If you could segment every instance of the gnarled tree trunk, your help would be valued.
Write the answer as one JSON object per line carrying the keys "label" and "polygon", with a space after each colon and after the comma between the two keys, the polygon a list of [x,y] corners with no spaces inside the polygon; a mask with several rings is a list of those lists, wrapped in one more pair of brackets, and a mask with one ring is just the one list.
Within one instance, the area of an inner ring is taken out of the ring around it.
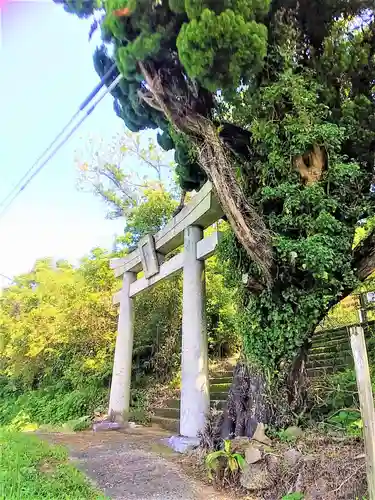
{"label": "gnarled tree trunk", "polygon": [[192,142],[196,146],[200,165],[212,182],[218,199],[224,212],[227,217],[236,236],[243,247],[263,272],[264,280],[267,284],[271,284],[272,251],[271,236],[261,216],[248,201],[237,180],[230,150],[222,143],[215,125],[211,120],[195,111],[194,99],[186,85],[185,96],[180,86],[178,92],[169,87],[174,82],[163,82],[159,75],[140,62],[139,65],[148,87],[147,91],[141,94],[142,98],[151,106],[161,111],[174,126],[178,130],[188,135]]}
{"label": "gnarled tree trunk", "polygon": [[228,396],[228,403],[222,423],[221,434],[222,438],[241,436],[252,437],[259,423],[275,425],[282,427],[292,424],[296,414],[302,414],[307,408],[307,377],[305,365],[309,345],[307,341],[284,374],[271,382],[260,366],[243,360],[239,361],[235,368],[233,381]]}
{"label": "gnarled tree trunk", "polygon": [[229,437],[240,436],[252,437],[257,427],[258,423],[269,423],[272,416],[272,408],[271,401],[269,397],[269,389],[265,375],[258,368],[243,361],[239,361],[235,368],[232,385],[229,392],[227,408],[224,413],[224,418],[222,424],[221,434],[224,439]]}

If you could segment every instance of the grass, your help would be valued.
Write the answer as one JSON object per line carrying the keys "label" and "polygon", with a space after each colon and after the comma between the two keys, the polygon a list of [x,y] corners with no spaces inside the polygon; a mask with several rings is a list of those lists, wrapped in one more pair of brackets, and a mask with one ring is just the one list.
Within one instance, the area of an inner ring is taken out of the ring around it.
{"label": "grass", "polygon": [[67,452],[61,447],[51,446],[34,435],[0,429],[0,500],[105,500],[104,496],[94,489],[86,477],[68,462]]}

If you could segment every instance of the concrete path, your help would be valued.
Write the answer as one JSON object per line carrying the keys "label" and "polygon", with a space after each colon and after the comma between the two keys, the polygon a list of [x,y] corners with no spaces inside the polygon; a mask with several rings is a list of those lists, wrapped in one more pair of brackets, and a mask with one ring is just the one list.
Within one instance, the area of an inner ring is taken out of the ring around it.
{"label": "concrete path", "polygon": [[232,500],[229,496],[222,494],[183,471],[181,464],[181,456],[175,453],[160,443],[160,438],[167,436],[163,431],[152,428],[143,428],[120,432],[116,431],[98,432],[87,431],[71,434],[53,434],[45,436],[49,441],[66,446],[72,459],[81,470],[86,473],[109,498],[119,500]]}

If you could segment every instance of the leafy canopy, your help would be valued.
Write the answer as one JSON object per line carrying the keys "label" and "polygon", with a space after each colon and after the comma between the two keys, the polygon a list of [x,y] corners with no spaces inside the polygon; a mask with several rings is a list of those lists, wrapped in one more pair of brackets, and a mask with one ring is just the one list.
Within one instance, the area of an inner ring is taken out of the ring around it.
{"label": "leafy canopy", "polygon": [[[350,2],[307,0],[240,1],[180,0],[151,2],[144,0],[108,0],[103,5],[102,38],[111,47],[119,70],[126,77],[114,92],[116,112],[132,130],[160,127],[159,143],[168,149],[175,147],[181,185],[189,189],[200,186],[205,179],[202,169],[207,173],[214,164],[224,187],[233,174],[240,191],[260,216],[272,238],[272,286],[266,287],[258,268],[230,232],[220,254],[230,267],[229,280],[241,289],[242,312],[239,316],[239,327],[244,336],[247,353],[276,370],[284,359],[290,360],[304,346],[329,307],[356,287],[360,278],[352,251],[357,224],[374,216],[374,202],[371,187],[373,175],[375,143],[375,25],[373,0],[355,0]],[[202,123],[201,117],[214,123],[230,167],[223,171],[222,157],[213,153],[210,161],[204,155],[211,145],[204,143],[201,149],[193,147],[200,133],[193,126]],[[94,57],[100,75],[114,62],[103,46]],[[160,107],[160,94],[168,104]]]}
{"label": "leafy canopy", "polygon": [[[102,150],[87,162],[84,172],[86,176],[85,184],[97,195],[97,187],[106,182],[106,190],[99,193],[104,201],[111,200],[110,207],[124,218],[124,235],[117,238],[112,252],[97,248],[82,259],[77,268],[64,261],[54,263],[48,258],[38,260],[31,272],[15,277],[15,283],[0,294],[0,424],[17,428],[44,423],[59,423],[105,410],[112,370],[118,312],[112,304],[112,297],[121,285],[121,279],[116,279],[109,265],[109,259],[127,254],[143,235],[159,230],[169,218],[177,203],[172,193],[160,181],[138,185],[132,205],[123,205],[129,193],[126,182],[119,189],[118,178],[124,179],[128,163],[118,165],[113,163],[119,149],[124,147],[124,142],[110,144],[109,153]],[[182,278],[177,275],[138,295],[135,301],[135,328],[133,358],[133,374],[134,380],[133,405],[143,383],[149,389],[169,380],[180,367],[182,308]],[[236,308],[233,302],[233,291],[225,289],[220,266],[216,258],[211,258],[207,265],[207,289],[208,332],[211,355],[234,352],[238,344],[234,323]],[[118,176],[112,178],[107,175],[115,165]],[[148,164],[144,172],[155,172],[154,167]],[[136,137],[132,136],[129,144],[137,143]],[[150,145],[155,154],[159,151],[155,145]]]}

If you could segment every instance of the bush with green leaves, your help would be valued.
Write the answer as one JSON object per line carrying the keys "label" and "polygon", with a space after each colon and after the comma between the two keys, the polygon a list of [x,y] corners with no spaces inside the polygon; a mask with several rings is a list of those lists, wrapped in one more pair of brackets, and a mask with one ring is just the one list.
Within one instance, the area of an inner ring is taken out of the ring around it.
{"label": "bush with green leaves", "polygon": [[[130,210],[126,227],[127,237],[119,242],[114,253],[97,248],[82,260],[77,269],[65,262],[54,263],[48,259],[39,260],[31,272],[15,278],[15,284],[4,290],[0,298],[0,424],[15,425],[37,423],[57,424],[91,414],[96,410],[105,411],[112,373],[118,310],[112,304],[112,295],[121,287],[121,279],[116,279],[109,265],[109,258],[125,254],[144,234],[161,227],[175,204],[173,198],[159,186],[153,190],[148,186],[143,195],[143,204]],[[133,419],[147,421],[144,410],[148,403],[147,390],[159,383],[167,383],[180,368],[182,309],[182,276],[175,276],[136,296],[135,302],[135,328],[133,358],[133,390],[132,395]],[[225,290],[221,274],[221,268],[213,258],[208,265],[208,330],[210,341],[210,349],[213,354],[230,353],[238,344],[234,328],[235,308],[231,302],[233,293]]]}
{"label": "bush with green leaves", "polygon": [[235,478],[238,473],[244,469],[246,463],[244,458],[240,453],[232,452],[232,444],[230,440],[224,440],[223,449],[209,453],[206,457],[205,462],[207,469],[209,478],[213,479],[212,472],[215,472],[217,478],[221,479],[224,482]]}

